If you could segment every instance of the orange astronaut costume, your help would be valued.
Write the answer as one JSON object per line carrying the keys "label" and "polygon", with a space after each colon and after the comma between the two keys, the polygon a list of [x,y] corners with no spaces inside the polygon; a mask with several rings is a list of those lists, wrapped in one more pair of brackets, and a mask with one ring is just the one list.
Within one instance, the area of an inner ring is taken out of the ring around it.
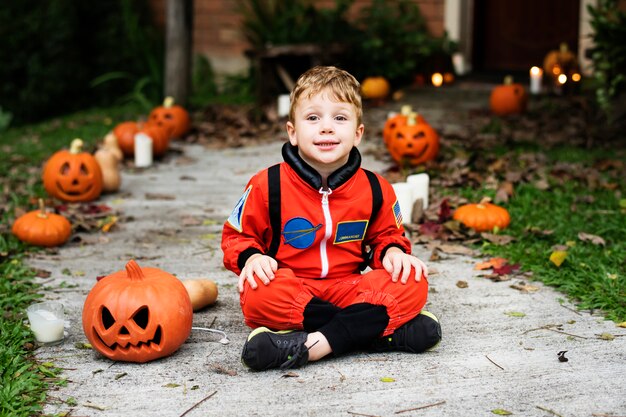
{"label": "orange astronaut costume", "polygon": [[[413,271],[406,284],[393,282],[381,263],[386,250],[394,245],[409,254],[412,246],[405,236],[398,202],[392,187],[386,180],[360,167],[361,158],[357,149],[353,148],[347,164],[328,177],[328,190],[323,191],[319,174],[298,155],[298,148],[287,143],[283,147],[283,163],[257,173],[249,182],[244,193],[223,228],[222,246],[225,267],[239,275],[249,256],[258,253],[268,254],[278,261],[278,270],[272,283],[252,289],[246,280],[240,302],[246,324],[253,328],[263,326],[276,330],[299,329],[323,332],[336,353],[362,346],[373,338],[387,335],[419,314],[426,302],[428,289],[426,277],[416,282]],[[359,267],[368,265],[372,270],[362,274]],[[349,332],[349,338],[338,335]]]}

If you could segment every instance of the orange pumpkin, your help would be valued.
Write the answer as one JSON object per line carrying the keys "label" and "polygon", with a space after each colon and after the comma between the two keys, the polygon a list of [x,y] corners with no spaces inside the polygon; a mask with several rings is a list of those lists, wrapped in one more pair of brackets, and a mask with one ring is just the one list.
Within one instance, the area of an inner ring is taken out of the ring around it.
{"label": "orange pumpkin", "polygon": [[382,99],[386,98],[389,94],[390,90],[390,84],[385,78],[380,76],[374,77],[367,77],[361,85],[361,93],[363,98],[368,99]]}
{"label": "orange pumpkin", "polygon": [[493,88],[490,97],[490,108],[493,113],[500,116],[523,113],[526,109],[527,105],[528,97],[526,90],[523,85],[513,82],[513,79],[510,75],[504,78],[504,83]]}
{"label": "orange pumpkin", "polygon": [[169,147],[170,139],[170,131],[169,127],[165,126],[160,126],[155,124],[149,123],[145,123],[137,133],[142,133],[149,137],[152,141],[152,149],[154,157],[159,157],[166,153]]}
{"label": "orange pumpkin", "polygon": [[126,157],[134,156],[134,136],[140,129],[141,125],[136,122],[132,121],[127,121],[118,124],[113,130],[113,135],[116,137],[118,146]]}
{"label": "orange pumpkin", "polygon": [[[412,109],[410,105],[405,105],[401,107],[401,114],[397,114],[388,118],[385,123],[383,130],[383,140],[386,145],[392,137],[392,133],[397,127],[406,125],[407,120],[409,115],[412,113]],[[424,118],[418,114],[416,120],[418,123],[425,122]]]}
{"label": "orange pumpkin", "polygon": [[156,268],[142,268],[132,259],[126,265],[125,270],[116,272],[99,280],[89,293],[83,307],[82,320],[84,333],[94,349],[110,359],[115,360],[142,363],[170,355],[178,349],[187,339],[191,331],[193,310],[189,295],[180,280],[168,273]]}
{"label": "orange pumpkin", "polygon": [[190,130],[190,120],[189,113],[182,106],[174,105],[174,99],[171,97],[166,97],[162,106],[157,107],[150,112],[149,117],[149,123],[170,129],[170,134],[172,138],[181,138]]}
{"label": "orange pumpkin", "polygon": [[407,164],[414,166],[421,164],[434,159],[437,155],[439,148],[439,138],[437,132],[429,124],[424,121],[417,121],[417,113],[411,113],[408,117],[406,123],[395,128],[391,133],[387,145],[388,150],[393,159],[400,164]]}
{"label": "orange pumpkin", "polygon": [[50,196],[69,202],[85,202],[93,200],[100,196],[103,185],[102,173],[99,165],[94,156],[86,152],[82,152],[83,141],[79,139],[73,139],[69,150],[61,150],[52,155],[45,164],[42,175],[44,188]]}
{"label": "orange pumpkin", "polygon": [[569,78],[573,73],[578,72],[578,61],[574,53],[569,50],[567,43],[564,42],[560,44],[559,49],[548,52],[544,59],[543,66],[546,76],[549,77],[555,81],[560,74],[566,74]]}
{"label": "orange pumpkin", "polygon": [[60,215],[46,212],[42,198],[39,202],[40,209],[31,211],[17,218],[13,224],[12,228],[12,232],[19,240],[33,245],[49,247],[59,246],[65,243],[71,235],[71,224],[66,218]]}
{"label": "orange pumpkin", "polygon": [[510,215],[506,209],[491,203],[486,199],[477,204],[468,204],[458,207],[453,215],[453,219],[459,221],[467,227],[471,228],[479,232],[491,231],[495,228],[504,229],[510,224]]}

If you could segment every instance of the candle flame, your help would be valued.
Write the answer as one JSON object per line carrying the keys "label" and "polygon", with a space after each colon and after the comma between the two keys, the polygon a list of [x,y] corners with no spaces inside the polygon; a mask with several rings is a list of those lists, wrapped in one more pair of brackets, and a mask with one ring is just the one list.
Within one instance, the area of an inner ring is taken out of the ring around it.
{"label": "candle flame", "polygon": [[530,70],[530,75],[533,76],[541,76],[543,71],[539,67],[535,66],[533,66]]}
{"label": "candle flame", "polygon": [[443,81],[443,77],[441,73],[433,73],[431,79],[432,83],[435,87],[439,87],[442,85]]}
{"label": "candle flame", "polygon": [[552,73],[555,75],[557,75],[561,74],[561,69],[559,65],[554,65],[552,69]]}
{"label": "candle flame", "polygon": [[564,84],[567,82],[567,75],[563,74],[561,74],[558,76],[558,80],[559,84],[563,85]]}
{"label": "candle flame", "polygon": [[581,74],[577,73],[573,73],[571,77],[572,81],[577,82],[579,82],[581,79]]}

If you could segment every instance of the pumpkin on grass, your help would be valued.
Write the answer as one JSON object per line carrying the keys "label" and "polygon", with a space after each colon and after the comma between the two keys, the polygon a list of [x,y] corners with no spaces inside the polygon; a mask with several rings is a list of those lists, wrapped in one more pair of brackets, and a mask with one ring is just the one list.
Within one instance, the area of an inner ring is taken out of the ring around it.
{"label": "pumpkin on grass", "polygon": [[361,85],[361,93],[363,98],[368,99],[385,99],[389,95],[390,89],[390,84],[384,77],[380,76],[374,77],[366,77]]}
{"label": "pumpkin on grass", "polygon": [[400,164],[407,164],[415,166],[435,159],[438,153],[439,147],[439,139],[437,131],[422,119],[421,123],[416,113],[411,113],[407,118],[406,123],[398,126],[390,133],[390,137],[386,145],[390,154],[395,161]]}
{"label": "pumpkin on grass", "polygon": [[99,280],[89,293],[83,306],[82,321],[84,333],[94,349],[110,359],[114,360],[143,363],[170,355],[178,349],[186,340],[191,332],[193,311],[189,295],[180,280],[168,273],[159,269],[147,267],[142,268],[132,259],[126,265],[125,270],[116,272]]}
{"label": "pumpkin on grass", "polygon": [[190,130],[190,120],[189,113],[182,106],[176,105],[175,106],[173,97],[166,97],[164,100],[163,105],[155,108],[149,113],[149,123],[164,127],[170,130],[170,136],[173,138],[181,138]]}
{"label": "pumpkin on grass", "polygon": [[103,184],[101,168],[92,154],[82,151],[83,141],[79,139],[73,139],[69,150],[61,150],[52,155],[45,164],[42,177],[44,187],[50,196],[69,202],[86,202],[94,200],[100,196]]}
{"label": "pumpkin on grass", "polygon": [[489,199],[483,199],[479,204],[468,204],[458,207],[453,215],[453,219],[459,221],[467,227],[471,228],[479,232],[491,231],[495,228],[502,229],[506,228],[510,223],[510,216],[508,212],[505,208],[496,205],[489,202]]}
{"label": "pumpkin on grass", "polygon": [[15,220],[12,227],[12,233],[21,241],[37,246],[51,247],[63,245],[71,235],[71,224],[65,217],[54,213],[48,213],[44,205],[43,199],[39,199],[39,209],[26,213]]}
{"label": "pumpkin on grass", "polygon": [[513,76],[506,76],[502,85],[495,86],[492,91],[490,97],[490,108],[493,113],[500,116],[523,113],[526,109],[527,105],[528,97],[526,90],[523,85],[513,82]]}

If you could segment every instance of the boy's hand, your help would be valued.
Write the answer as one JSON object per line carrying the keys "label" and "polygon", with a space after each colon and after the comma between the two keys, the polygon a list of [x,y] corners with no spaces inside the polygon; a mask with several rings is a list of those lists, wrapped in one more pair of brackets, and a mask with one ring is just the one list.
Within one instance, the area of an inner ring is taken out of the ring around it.
{"label": "boy's hand", "polygon": [[406,283],[411,272],[411,268],[415,268],[415,280],[420,282],[422,275],[427,279],[428,273],[426,265],[416,257],[405,253],[397,247],[391,247],[386,252],[382,262],[385,269],[391,276],[393,282],[397,282],[399,277],[402,284],[406,284]]}
{"label": "boy's hand", "polygon": [[274,273],[278,267],[276,260],[269,256],[257,253],[249,257],[239,276],[238,287],[239,292],[242,293],[244,288],[244,282],[247,280],[252,289],[256,289],[257,287],[255,276],[263,282],[263,284],[268,285],[274,278]]}

